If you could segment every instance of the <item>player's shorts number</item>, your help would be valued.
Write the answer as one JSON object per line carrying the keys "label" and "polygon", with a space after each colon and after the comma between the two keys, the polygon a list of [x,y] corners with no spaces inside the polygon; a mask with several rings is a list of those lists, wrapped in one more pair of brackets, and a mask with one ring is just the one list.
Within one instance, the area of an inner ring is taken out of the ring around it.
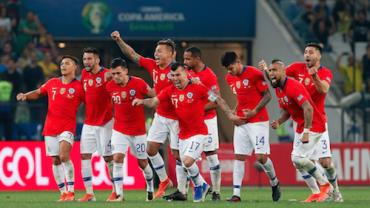
{"label": "player's shorts number", "polygon": [[136,144],[136,150],[138,153],[142,153],[146,151],[144,142],[143,144]]}

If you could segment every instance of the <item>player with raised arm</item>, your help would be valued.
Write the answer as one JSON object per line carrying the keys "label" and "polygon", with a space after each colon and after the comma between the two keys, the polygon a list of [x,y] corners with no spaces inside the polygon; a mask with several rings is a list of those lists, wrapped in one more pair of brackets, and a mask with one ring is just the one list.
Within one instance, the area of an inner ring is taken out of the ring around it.
{"label": "player with raised arm", "polygon": [[146,150],[146,139],[145,116],[143,106],[133,106],[132,101],[137,98],[142,100],[145,96],[154,97],[156,92],[147,85],[145,81],[140,78],[128,75],[128,70],[126,62],[120,58],[116,58],[112,60],[111,67],[111,73],[114,79],[107,83],[106,88],[109,93],[113,103],[114,113],[114,118],[113,131],[111,140],[113,152],[113,159],[114,163],[113,168],[113,179],[117,196],[116,199],[110,199],[107,201],[123,201],[123,162],[129,146],[131,152],[138,160],[139,165],[143,172],[147,185],[147,195],[146,200],[150,202],[153,198],[153,193],[154,189],[153,184],[153,173],[148,162]]}
{"label": "player with raised arm", "polygon": [[320,192],[315,195],[312,201],[321,202],[326,200],[333,188],[327,179],[315,165],[311,158],[318,146],[322,136],[326,130],[325,123],[325,117],[320,112],[312,100],[309,94],[303,85],[295,79],[287,77],[285,73],[285,66],[283,62],[279,60],[273,60],[268,69],[265,62],[260,62],[260,66],[265,69],[268,73],[271,84],[275,89],[276,94],[281,111],[279,118],[271,123],[272,127],[276,129],[283,123],[291,117],[296,124],[294,141],[292,153],[292,161],[297,170],[308,172],[320,185]]}
{"label": "player with raised arm", "polygon": [[[178,123],[176,114],[175,114],[173,106],[168,102],[161,102],[156,109],[153,121],[148,133],[148,137],[147,152],[153,166],[160,180],[160,184],[158,189],[153,198],[161,198],[165,193],[166,188],[172,186],[172,183],[167,174],[162,156],[158,152],[161,145],[169,138],[170,146],[174,156],[177,161],[176,172],[177,177],[180,175],[185,175],[179,158],[178,147]],[[111,35],[112,39],[117,43],[124,55],[134,62],[148,71],[152,77],[155,91],[158,94],[167,86],[171,85],[170,76],[170,66],[176,55],[174,42],[168,39],[158,41],[154,54],[155,59],[145,58],[140,55],[126,43],[122,39],[118,31],[114,31]],[[186,196],[181,196],[178,200],[186,200]]]}
{"label": "player with raised arm", "polygon": [[272,188],[272,197],[273,201],[278,201],[281,195],[279,183],[273,164],[269,156],[270,152],[269,137],[269,122],[268,113],[266,107],[271,98],[270,92],[266,83],[262,72],[252,66],[244,66],[235,52],[225,52],[221,59],[221,63],[227,70],[226,80],[232,91],[237,97],[236,114],[245,118],[242,123],[235,123],[234,132],[234,153],[235,155],[233,177],[233,196],[227,200],[233,202],[241,202],[240,193],[242,182],[245,172],[245,159],[255,151],[256,159],[263,169],[268,177]]}
{"label": "player with raised arm", "polygon": [[[93,153],[97,151],[104,159],[108,167],[111,179],[112,179],[113,165],[113,159],[111,147],[111,139],[113,123],[113,111],[111,99],[109,94],[105,88],[106,84],[111,78],[109,70],[99,65],[100,63],[99,51],[95,48],[88,47],[83,50],[83,64],[85,68],[82,71],[81,82],[85,91],[85,100],[86,118],[82,129],[80,149],[81,153],[82,175],[86,191],[86,194],[78,200],[81,202],[96,201],[92,185],[92,175],[91,158]],[[113,181],[112,182],[112,192],[108,199],[115,199],[116,197]],[[102,172],[106,170],[98,170]]]}
{"label": "player with raised arm", "polygon": [[[53,168],[52,168],[54,177],[61,193],[60,197],[58,201],[74,201],[74,169],[73,164],[70,159],[70,155],[76,130],[76,115],[80,104],[84,99],[84,91],[80,82],[74,78],[78,69],[78,59],[72,56],[66,55],[62,57],[60,64],[60,68],[62,76],[58,78],[53,78],[49,80],[38,89],[25,93],[19,93],[17,96],[17,100],[23,101],[30,100],[35,100],[46,95],[48,96],[48,111],[43,130],[43,136],[45,137],[46,153],[47,155],[52,157]],[[68,189],[66,189],[65,182],[66,180]]]}

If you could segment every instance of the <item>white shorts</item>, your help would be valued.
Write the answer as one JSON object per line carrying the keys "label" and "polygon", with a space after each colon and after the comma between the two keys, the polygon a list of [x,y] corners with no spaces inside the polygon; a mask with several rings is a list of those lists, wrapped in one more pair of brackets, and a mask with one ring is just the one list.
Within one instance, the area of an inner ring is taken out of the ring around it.
{"label": "white shorts", "polygon": [[112,155],[111,140],[113,124],[113,119],[112,119],[103,126],[93,126],[85,124],[84,124],[82,129],[81,138],[80,148],[81,154],[91,154],[97,151],[99,155],[104,156],[108,156]]}
{"label": "white shorts", "polygon": [[113,154],[119,153],[127,155],[128,147],[130,147],[130,151],[132,155],[133,155],[138,159],[147,159],[146,146],[146,135],[132,136],[126,135],[114,130],[113,131],[111,140],[112,144],[112,150]]}
{"label": "white shorts", "polygon": [[72,145],[73,145],[74,141],[74,134],[69,131],[63,131],[62,133],[56,136],[45,136],[46,154],[48,156],[58,156],[59,154],[59,148],[60,150],[59,143],[62,141],[66,141]]}
{"label": "white shorts", "polygon": [[181,160],[185,159],[184,158],[184,156],[188,156],[196,160],[201,157],[201,155],[204,150],[204,145],[207,139],[208,139],[208,135],[196,135],[184,140],[179,139],[179,152]]}
{"label": "white shorts", "polygon": [[317,160],[321,158],[332,157],[331,153],[330,142],[329,133],[327,127],[328,129],[327,122],[326,125],[326,130],[322,135],[316,149],[315,150],[312,157],[309,159],[316,160]]}
{"label": "white shorts", "polygon": [[204,150],[205,152],[217,150],[219,147],[219,140],[218,131],[217,116],[213,117],[215,118],[205,120],[205,124],[207,125],[208,131],[208,138],[205,143],[204,148]]}
{"label": "white shorts", "polygon": [[255,154],[270,154],[269,135],[269,122],[267,121],[265,122],[249,123],[239,126],[235,126],[234,131],[234,153],[242,155],[251,155],[254,149]]}
{"label": "white shorts", "polygon": [[300,157],[309,158],[311,159],[313,156],[313,154],[318,147],[319,146],[319,142],[323,134],[322,133],[310,132],[309,135],[309,142],[304,144],[301,141],[301,137],[302,139],[303,132],[301,133],[295,133],[294,140],[293,149],[291,154],[294,156]]}
{"label": "white shorts", "polygon": [[179,141],[178,137],[179,129],[178,121],[172,119],[166,118],[155,113],[153,121],[148,133],[148,136],[147,141],[158,143],[162,143],[163,145],[169,136],[170,148],[173,149],[178,150],[179,148]]}

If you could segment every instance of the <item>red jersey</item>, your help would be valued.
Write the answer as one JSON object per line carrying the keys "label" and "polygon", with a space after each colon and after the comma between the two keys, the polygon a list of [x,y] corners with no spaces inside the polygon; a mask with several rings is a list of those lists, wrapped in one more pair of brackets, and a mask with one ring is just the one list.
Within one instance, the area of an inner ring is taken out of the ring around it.
{"label": "red jersey", "polygon": [[[237,97],[237,106],[236,110],[238,116],[244,117],[242,109],[248,109],[253,110],[258,104],[263,97],[262,93],[267,90],[268,90],[268,86],[265,81],[264,77],[263,72],[254,67],[250,66],[245,66],[241,74],[237,76],[234,76],[230,74],[226,74],[226,80],[233,92]],[[266,107],[263,107],[255,116],[246,120],[248,123],[263,122],[269,120],[268,113]]]}
{"label": "red jersey", "polygon": [[[156,66],[155,60],[149,58],[145,58],[140,56],[139,61],[139,65],[145,68],[150,74],[153,80],[153,86],[155,91],[157,95],[165,88],[171,85],[172,85],[172,83],[170,79],[170,69],[171,71],[170,65],[165,68],[161,69],[157,64]],[[173,119],[177,119],[174,108],[173,107],[170,102],[164,101],[157,106],[156,112],[160,115],[167,118]]]}
{"label": "red jersey", "polygon": [[132,106],[132,101],[136,98],[142,99],[148,94],[148,90],[149,86],[145,81],[138,77],[130,76],[128,82],[125,86],[121,86],[115,83],[114,80],[107,82],[106,88],[110,95],[113,103],[114,111],[114,124],[113,129],[127,135],[134,136],[146,134],[144,107],[145,106]]}
{"label": "red jersey", "polygon": [[[209,67],[205,66],[205,67],[202,71],[198,72],[191,70],[188,71],[191,77],[194,78],[198,78],[202,84],[208,88],[209,90],[213,90],[215,92],[219,92],[219,87],[216,75],[214,73]],[[203,119],[210,119],[214,118],[217,114],[215,109],[213,109],[205,112],[205,118]]]}
{"label": "red jersey", "polygon": [[179,89],[172,85],[164,89],[158,96],[159,102],[169,102],[173,105],[176,114],[178,118],[180,131],[179,134],[179,138],[184,140],[195,135],[207,135],[208,131],[207,127],[204,121],[204,107],[208,100],[208,89],[204,85],[200,84],[194,84],[190,82],[184,89]]}
{"label": "red jersey", "polygon": [[[307,90],[318,109],[320,113],[322,113],[326,120],[325,105],[325,100],[327,93],[319,93],[316,89],[312,78],[311,75],[309,75],[307,67],[305,63],[301,62],[296,62],[288,66],[286,70],[286,75],[292,77],[302,83]],[[322,66],[321,66],[317,72],[317,74],[321,80],[325,80],[330,86],[333,76],[331,70],[328,69]]]}
{"label": "red jersey", "polygon": [[286,110],[297,124],[296,133],[302,133],[304,128],[304,113],[302,108],[302,104],[307,101],[312,105],[313,110],[312,127],[310,131],[314,132],[321,133],[325,131],[325,119],[323,115],[318,110],[304,86],[296,80],[291,78],[287,78],[284,85],[283,89],[277,87],[275,90],[278,100],[280,108],[282,108]]}
{"label": "red jersey", "polygon": [[106,91],[105,87],[107,82],[106,79],[106,74],[110,72],[108,69],[101,67],[97,74],[94,74],[85,70],[82,70],[81,82],[85,91],[85,103],[86,113],[85,124],[96,126],[102,126],[112,119],[113,115],[113,109],[112,104],[109,93]]}
{"label": "red jersey", "polygon": [[74,134],[76,130],[76,115],[80,104],[84,99],[84,92],[81,84],[78,80],[74,80],[68,84],[63,84],[61,78],[52,78],[39,88],[42,95],[48,95],[48,110],[43,132],[43,136],[55,136],[65,131],[69,131]]}

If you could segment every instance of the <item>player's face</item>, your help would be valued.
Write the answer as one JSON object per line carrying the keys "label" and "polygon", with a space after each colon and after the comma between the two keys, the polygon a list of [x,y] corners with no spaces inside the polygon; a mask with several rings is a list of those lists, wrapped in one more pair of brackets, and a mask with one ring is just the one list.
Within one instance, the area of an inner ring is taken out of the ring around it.
{"label": "player's face", "polygon": [[119,66],[111,69],[111,74],[115,83],[118,84],[123,84],[125,83],[128,71],[127,68],[121,67],[123,66]]}
{"label": "player's face", "polygon": [[310,68],[316,65],[317,62],[320,62],[321,56],[319,50],[314,47],[306,47],[304,53],[304,57],[306,65]]}
{"label": "player's face", "polygon": [[184,60],[184,65],[189,69],[193,69],[195,67],[198,60],[198,58],[197,57],[193,57],[191,52],[184,52],[183,58]]}
{"label": "player's face", "polygon": [[169,46],[161,44],[159,46],[158,44],[155,50],[154,56],[156,63],[158,66],[162,66],[166,64],[167,64],[172,61],[173,57],[173,53]]}
{"label": "player's face", "polygon": [[271,85],[275,88],[277,88],[280,84],[280,82],[284,72],[284,67],[282,65],[275,63],[270,65],[268,71],[269,79],[271,83]]}
{"label": "player's face", "polygon": [[61,74],[64,76],[74,73],[76,71],[77,67],[76,63],[71,59],[69,58],[64,58],[61,62],[60,66]]}
{"label": "player's face", "polygon": [[238,75],[240,70],[238,64],[238,62],[231,64],[230,65],[226,67],[228,73],[234,76],[237,76]]}
{"label": "player's face", "polygon": [[95,66],[99,65],[99,63],[100,61],[98,56],[93,53],[84,53],[83,56],[83,63],[86,71],[91,71]]}
{"label": "player's face", "polygon": [[171,79],[176,88],[182,89],[184,88],[186,83],[188,79],[186,70],[181,66],[179,67],[178,67],[176,71],[172,71],[171,69]]}

